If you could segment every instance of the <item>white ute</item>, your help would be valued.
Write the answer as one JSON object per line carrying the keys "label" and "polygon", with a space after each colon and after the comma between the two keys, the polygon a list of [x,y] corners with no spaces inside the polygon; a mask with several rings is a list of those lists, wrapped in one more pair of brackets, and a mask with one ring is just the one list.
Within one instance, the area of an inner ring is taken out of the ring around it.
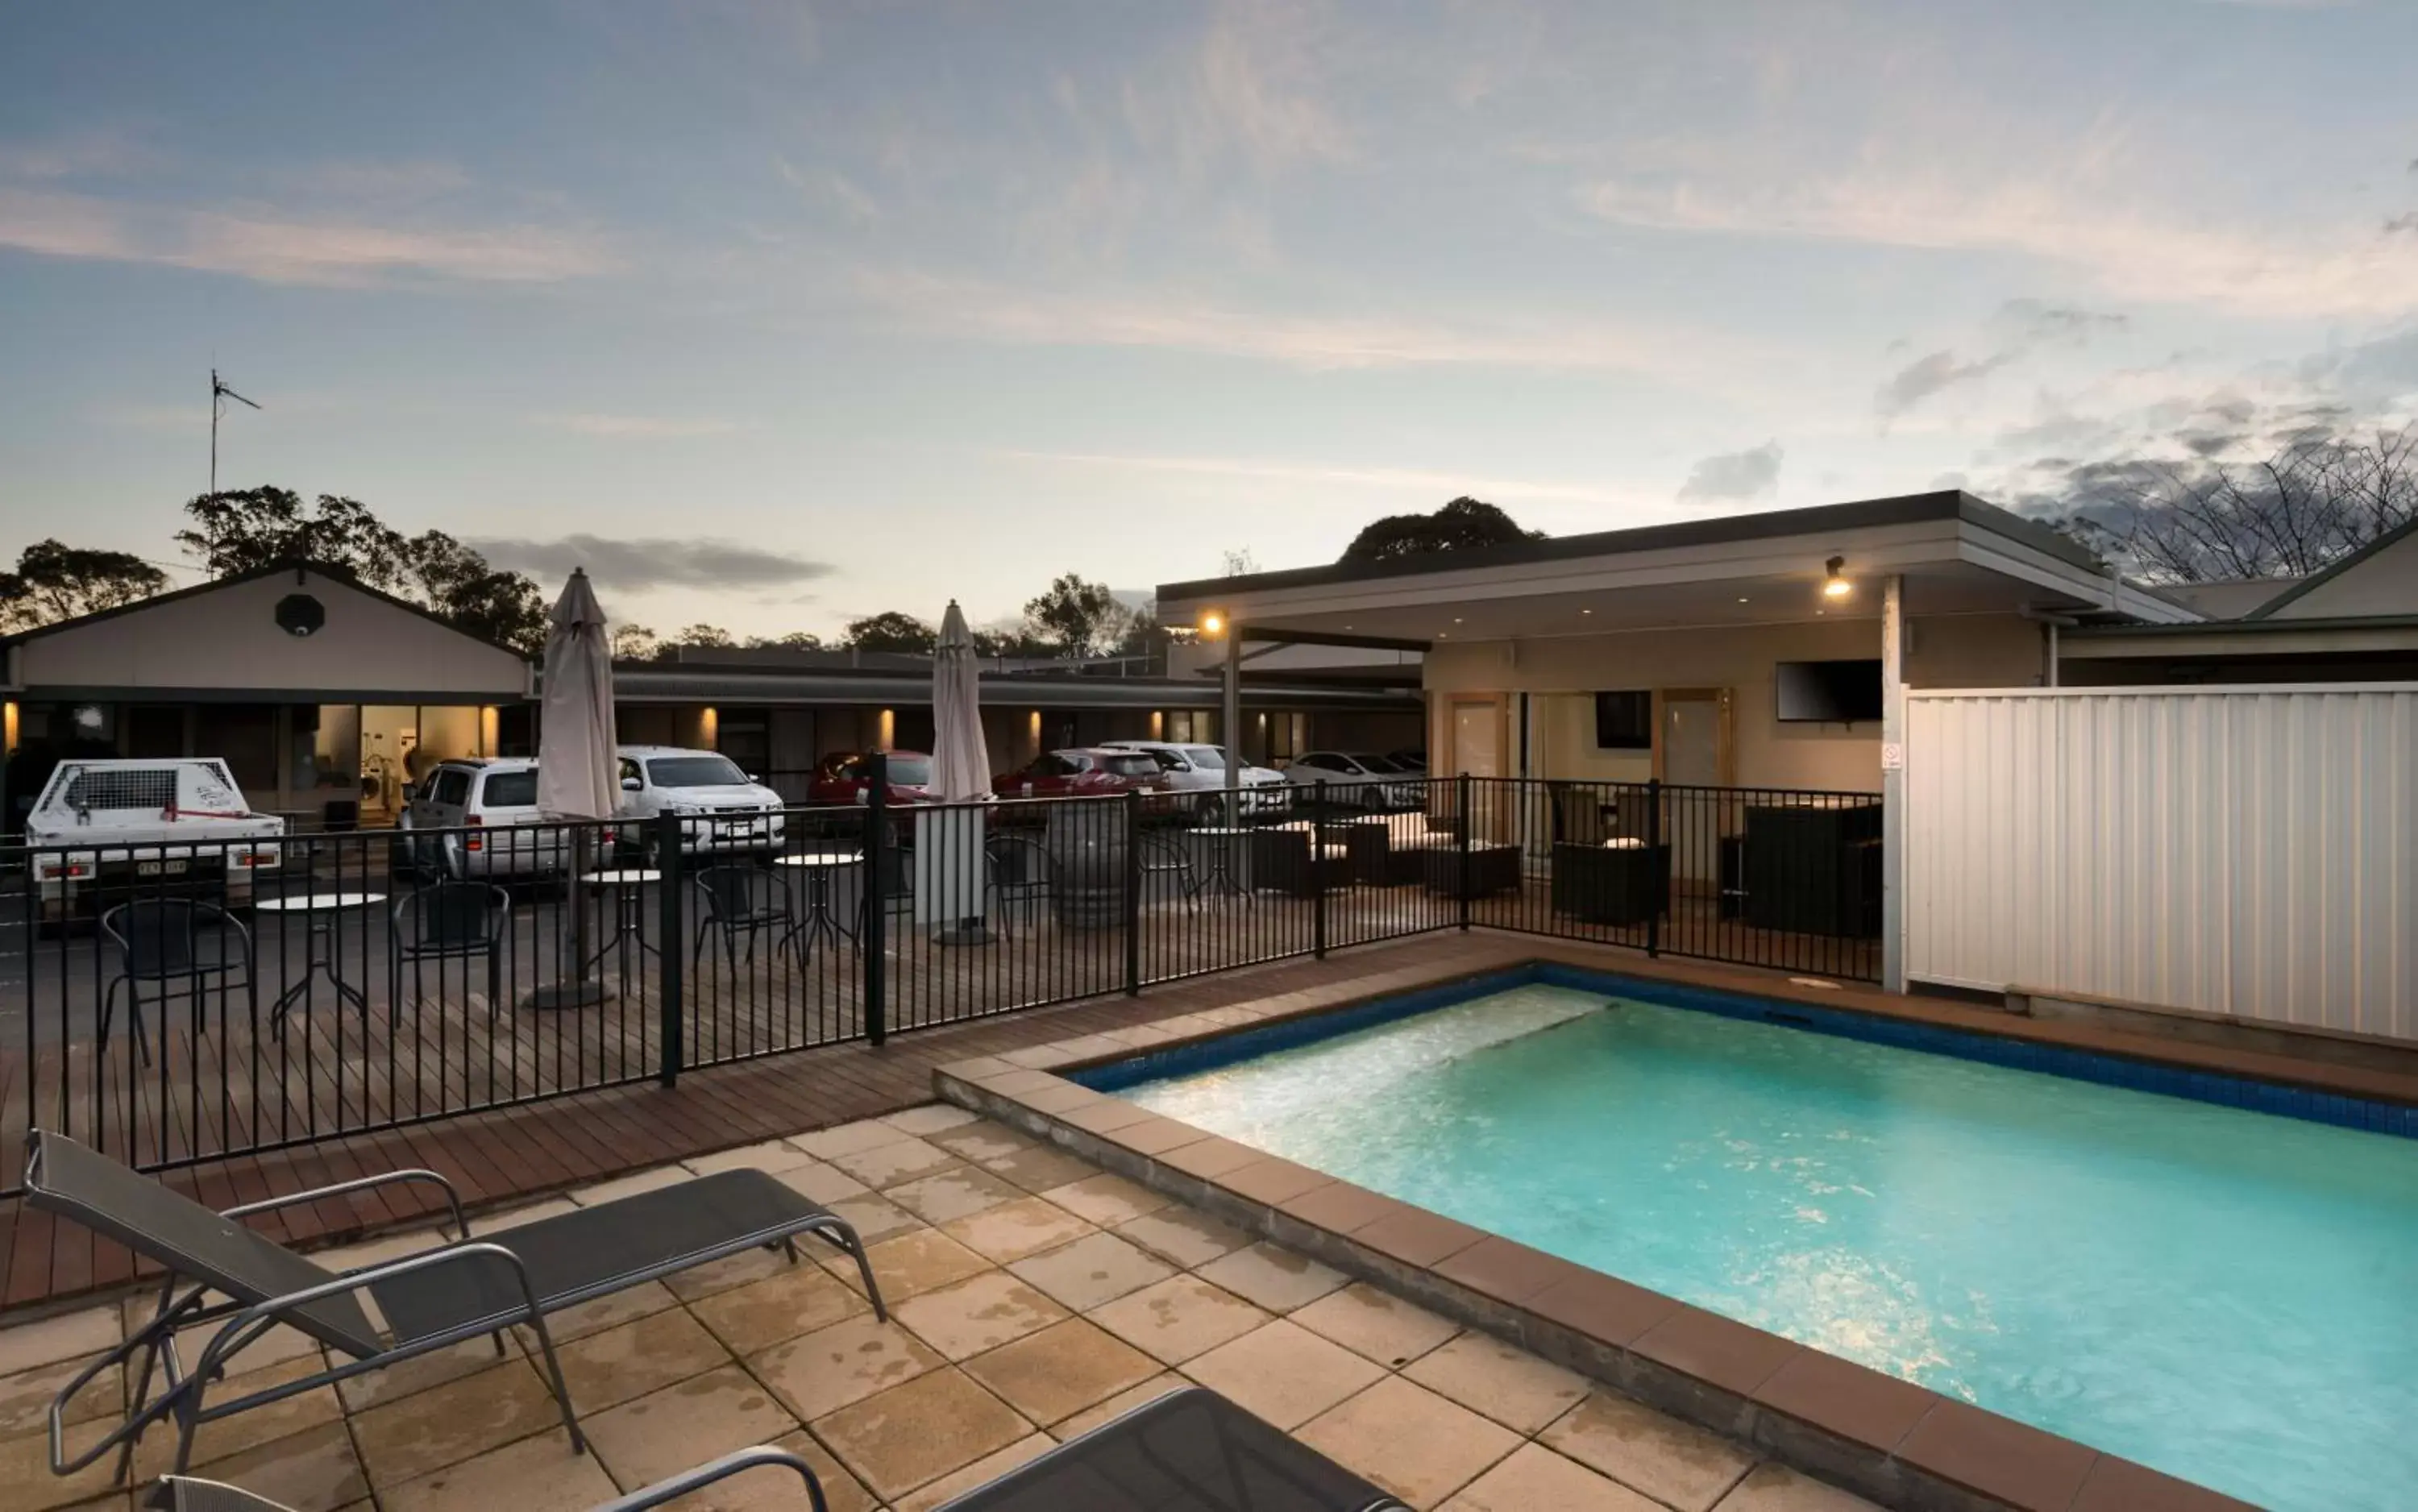
{"label": "white ute", "polygon": [[96,887],[120,893],[128,884],[169,886],[177,881],[222,889],[228,904],[249,903],[255,874],[280,866],[285,821],[252,810],[222,760],[197,758],[69,760],[57,766],[27,817],[24,834],[46,921],[69,916],[80,894]]}

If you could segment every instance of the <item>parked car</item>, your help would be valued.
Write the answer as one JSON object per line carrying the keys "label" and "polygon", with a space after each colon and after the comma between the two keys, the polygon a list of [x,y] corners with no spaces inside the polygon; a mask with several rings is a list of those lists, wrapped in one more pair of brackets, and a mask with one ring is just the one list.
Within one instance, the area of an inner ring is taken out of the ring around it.
{"label": "parked car", "polygon": [[1307,752],[1293,759],[1284,775],[1295,788],[1311,787],[1324,781],[1330,802],[1376,810],[1415,806],[1421,802],[1421,784],[1416,779],[1405,780],[1387,758],[1375,753]]}
{"label": "parked car", "polygon": [[567,872],[574,853],[574,830],[545,820],[538,806],[538,764],[534,758],[449,758],[424,773],[398,818],[398,857],[415,869],[458,879],[530,880]]}
{"label": "parked car", "polygon": [[620,826],[621,846],[654,860],[656,840],[648,822],[665,812],[681,816],[683,851],[712,853],[755,853],[779,850],[785,837],[781,798],[719,753],[663,746],[629,745],[619,747],[622,800],[618,815],[628,822]]}
{"label": "parked car", "polygon": [[[1045,752],[1020,769],[993,777],[993,792],[999,798],[1048,798],[1110,796],[1136,790],[1160,796],[1171,792],[1171,785],[1155,757],[1142,751],[1104,748],[1073,748]],[[1159,812],[1172,805],[1171,801],[1150,802],[1145,804]]]}
{"label": "parked car", "polygon": [[[849,752],[827,756],[816,766],[809,780],[806,802],[816,806],[865,805],[872,786],[868,753]],[[886,804],[901,805],[934,802],[932,759],[927,754],[907,751],[888,752]]]}
{"label": "parked car", "polygon": [[1385,753],[1387,759],[1401,774],[1424,777],[1429,774],[1427,753],[1423,750],[1403,749]]}
{"label": "parked car", "polygon": [[43,922],[70,917],[83,894],[98,896],[105,908],[113,895],[133,890],[192,891],[238,906],[250,902],[255,875],[280,867],[285,821],[253,811],[224,762],[215,757],[145,759],[71,759],[56,766],[26,816],[24,833]]}
{"label": "parked car", "polygon": [[[1101,749],[1146,753],[1157,762],[1171,787],[1180,794],[1225,790],[1227,755],[1224,748],[1212,744],[1150,741],[1108,741]],[[1289,801],[1290,790],[1282,771],[1246,763],[1238,775],[1244,807],[1253,811],[1279,809]]]}

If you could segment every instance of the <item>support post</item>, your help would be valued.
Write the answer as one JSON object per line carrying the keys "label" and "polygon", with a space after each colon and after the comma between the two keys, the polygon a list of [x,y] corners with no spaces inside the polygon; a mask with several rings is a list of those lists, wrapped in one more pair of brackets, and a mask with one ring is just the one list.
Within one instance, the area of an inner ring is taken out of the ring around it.
{"label": "support post", "polygon": [[689,955],[685,919],[684,863],[681,817],[666,809],[653,818],[660,915],[657,979],[660,1048],[659,1085],[672,1088],[684,1065],[685,1035],[683,970]]}
{"label": "support post", "polygon": [[1472,808],[1472,778],[1466,771],[1456,774],[1456,891],[1458,905],[1458,924],[1461,930],[1467,931],[1471,925],[1473,879],[1470,874],[1471,835],[1474,818]]}
{"label": "support post", "polygon": [[1883,837],[1882,987],[1889,992],[1905,991],[1905,877],[1906,820],[1905,766],[1906,727],[1904,671],[1906,632],[1903,576],[1893,573],[1886,579],[1882,609],[1882,673],[1883,690],[1882,747]]}
{"label": "support post", "polygon": [[[1662,785],[1660,777],[1648,780],[1645,844],[1647,851],[1649,872],[1656,879],[1647,903],[1646,936],[1645,949],[1650,958],[1659,955],[1661,916],[1671,887],[1670,866],[1661,854],[1662,835]],[[1718,910],[1720,887],[1718,857],[1719,842],[1716,838],[1716,907]]]}
{"label": "support post", "polygon": [[1315,958],[1324,959],[1328,947],[1327,889],[1325,885],[1325,850],[1328,784],[1323,777],[1314,784],[1314,807],[1310,837],[1309,876],[1314,900],[1314,927],[1313,953]]}
{"label": "support post", "polygon": [[862,896],[864,915],[859,934],[863,975],[864,1018],[868,1043],[880,1046],[886,1039],[886,907],[884,867],[888,858],[887,802],[887,753],[876,752],[868,757],[868,785],[862,851],[863,871]]}
{"label": "support post", "polygon": [[1126,791],[1120,805],[1124,835],[1123,915],[1125,990],[1128,996],[1139,996],[1141,989],[1140,933],[1141,920],[1141,894],[1144,873],[1139,847],[1142,796],[1139,789]]}
{"label": "support post", "polygon": [[1244,822],[1240,801],[1241,772],[1245,762],[1240,688],[1240,672],[1243,634],[1241,623],[1230,618],[1226,625],[1226,644],[1222,668],[1221,703],[1221,733],[1226,750],[1224,826],[1238,827]]}

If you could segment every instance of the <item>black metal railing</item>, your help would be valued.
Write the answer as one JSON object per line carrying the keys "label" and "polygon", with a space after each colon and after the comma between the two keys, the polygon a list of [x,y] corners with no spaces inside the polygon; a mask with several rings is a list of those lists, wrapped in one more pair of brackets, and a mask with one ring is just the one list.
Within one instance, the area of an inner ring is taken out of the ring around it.
{"label": "black metal railing", "polygon": [[1228,793],[1217,789],[894,806],[878,782],[863,805],[435,830],[289,834],[274,840],[145,842],[96,821],[68,843],[0,853],[0,1172],[18,1172],[26,1130],[54,1128],[151,1169],[295,1145],[650,1079],[671,1084],[686,1070],[1002,1014],[1431,931],[1484,926],[1848,978],[1877,975],[1880,808],[1875,794],[1449,777]]}

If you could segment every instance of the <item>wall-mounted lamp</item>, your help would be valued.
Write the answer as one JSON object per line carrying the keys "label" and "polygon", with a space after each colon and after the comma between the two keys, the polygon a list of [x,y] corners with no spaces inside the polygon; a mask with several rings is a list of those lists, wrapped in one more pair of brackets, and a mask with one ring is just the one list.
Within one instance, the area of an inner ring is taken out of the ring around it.
{"label": "wall-mounted lamp", "polygon": [[1833,600],[1843,600],[1852,595],[1852,585],[1844,574],[1844,557],[1834,555],[1826,561],[1826,578],[1822,588],[1823,597]]}
{"label": "wall-mounted lamp", "polygon": [[1201,616],[1199,624],[1199,633],[1205,636],[1215,636],[1222,633],[1225,627],[1224,618],[1214,611]]}

